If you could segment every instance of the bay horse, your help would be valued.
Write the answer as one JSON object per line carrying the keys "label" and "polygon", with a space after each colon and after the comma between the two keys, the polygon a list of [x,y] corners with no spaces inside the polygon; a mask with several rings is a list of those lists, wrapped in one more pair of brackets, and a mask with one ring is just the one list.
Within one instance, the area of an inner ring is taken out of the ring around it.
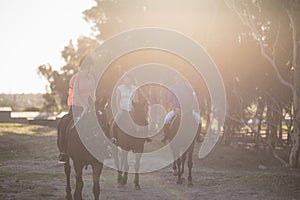
{"label": "bay horse", "polygon": [[[57,144],[60,151],[65,148],[66,158],[66,162],[64,165],[64,170],[65,172],[67,185],[66,186],[66,200],[72,200],[70,181],[71,168],[70,163],[70,157],[73,161],[73,166],[75,171],[76,177],[76,183],[75,190],[73,195],[75,200],[82,200],[82,191],[84,183],[82,178],[83,172],[83,168],[91,165],[92,169],[93,183],[93,191],[94,199],[98,200],[100,196],[100,177],[103,167],[103,163],[102,163],[91,155],[91,154],[85,147],[82,143],[72,119],[70,123],[70,119],[69,113],[62,117],[58,125],[57,130],[58,133]],[[82,123],[88,129],[85,131],[92,131],[95,121],[96,120],[99,122],[101,127],[104,131],[108,131],[108,124],[107,124],[105,111],[98,106],[103,104],[101,103],[95,105],[96,109],[97,120],[91,110],[87,111],[80,119],[77,123]],[[65,134],[66,138],[66,143],[64,144],[60,140],[61,134]],[[68,126],[65,126],[67,122]],[[65,147],[62,146],[66,145]]]}
{"label": "bay horse", "polygon": [[[140,161],[142,154],[144,150],[144,145],[147,139],[148,138],[135,137],[128,134],[119,128],[114,120],[111,124],[109,137],[115,145],[121,148],[121,162],[119,162],[118,151],[117,147],[112,153],[115,160],[115,164],[118,171],[117,181],[120,186],[127,184],[129,166],[128,161],[128,153],[130,150],[135,153],[135,172],[134,183],[135,189],[140,190],[141,188],[139,182],[139,173]],[[137,124],[141,126],[148,126],[147,116],[147,112],[148,106],[146,101],[140,102],[133,102],[133,109],[130,113],[132,120]]]}
{"label": "bay horse", "polygon": [[[200,141],[200,137],[202,124],[200,123],[198,126],[197,133],[194,139],[190,145],[184,153],[182,153],[179,157],[176,155],[179,155],[179,149],[171,146],[174,158],[178,157],[173,163],[173,175],[178,177],[176,183],[178,184],[182,184],[183,180],[182,176],[184,172],[184,167],[186,159],[187,159],[188,172],[188,186],[193,186],[192,177],[193,157],[194,147],[195,141],[201,142]],[[179,126],[181,118],[181,114],[176,113],[174,117],[171,120],[169,125],[165,126],[164,126],[163,130],[165,135],[165,140],[167,140],[171,141],[175,136],[179,128]]]}

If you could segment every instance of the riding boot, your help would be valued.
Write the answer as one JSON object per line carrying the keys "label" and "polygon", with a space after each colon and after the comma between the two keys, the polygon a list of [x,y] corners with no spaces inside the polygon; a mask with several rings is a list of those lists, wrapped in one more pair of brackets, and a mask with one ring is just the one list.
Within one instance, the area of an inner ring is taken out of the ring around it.
{"label": "riding boot", "polygon": [[64,164],[66,161],[66,156],[67,140],[67,133],[68,135],[67,131],[69,130],[67,130],[70,124],[73,120],[72,121],[72,116],[69,112],[67,122],[65,124],[62,129],[60,133],[60,141],[61,151],[58,158],[60,160],[57,162]]}
{"label": "riding boot", "polygon": [[118,143],[117,142],[117,133],[118,129],[117,131],[118,127],[116,123],[116,122],[113,123],[112,131],[112,135],[111,142],[114,144]]}
{"label": "riding boot", "polygon": [[168,134],[167,134],[169,130],[170,124],[170,122],[166,122],[164,125],[163,129],[164,135],[162,136],[164,136],[162,140],[161,141],[165,143],[169,138],[168,139]]}
{"label": "riding boot", "polygon": [[66,161],[66,154],[65,156],[66,150],[66,133],[62,133],[62,135],[65,135],[61,137],[61,146],[62,148],[60,153],[58,157],[59,161],[57,162],[64,164]]}
{"label": "riding boot", "polygon": [[59,163],[64,164],[66,161],[66,154],[65,156],[66,150],[66,134],[65,130],[61,132],[60,135],[60,143],[61,149],[60,153],[58,157]]}

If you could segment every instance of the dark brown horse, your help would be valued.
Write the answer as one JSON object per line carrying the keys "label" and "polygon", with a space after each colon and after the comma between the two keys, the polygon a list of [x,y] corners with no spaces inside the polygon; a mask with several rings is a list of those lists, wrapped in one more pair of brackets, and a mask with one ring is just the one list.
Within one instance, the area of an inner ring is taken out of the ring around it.
{"label": "dark brown horse", "polygon": [[[182,184],[183,180],[182,176],[184,172],[184,167],[186,159],[187,159],[188,173],[188,186],[192,186],[193,184],[192,180],[192,176],[193,158],[194,146],[196,139],[199,143],[200,139],[200,136],[202,124],[199,124],[196,136],[190,145],[187,149],[182,155],[178,156],[180,153],[178,149],[171,146],[174,158],[178,158],[173,162],[173,172],[174,176],[177,176],[177,180],[176,183],[178,184]],[[164,127],[165,139],[168,140],[172,140],[175,136],[179,128],[180,120],[181,120],[181,116],[180,114],[176,114],[171,121],[169,125]]]}
{"label": "dark brown horse", "polygon": [[[73,164],[76,175],[76,185],[74,193],[74,200],[81,200],[82,198],[83,181],[82,177],[83,173],[83,168],[91,165],[93,172],[93,191],[94,199],[98,200],[100,195],[100,186],[99,182],[101,173],[102,172],[103,164],[92,156],[85,147],[82,142],[79,136],[76,128],[73,122],[69,122],[70,117],[66,115],[63,116],[58,125],[57,132],[58,130],[58,139],[57,143],[60,151],[65,148],[66,158],[66,162],[64,165],[64,169],[66,176],[67,185],[66,186],[66,199],[70,200],[72,199],[70,181],[70,175],[71,171],[70,162],[70,157],[73,161]],[[95,119],[94,114],[91,110],[85,113],[82,117],[78,122],[83,125],[85,131],[93,131],[95,124],[95,120],[99,122],[101,126],[104,131],[108,131],[108,127],[106,119],[105,111],[100,109],[96,111],[97,118]],[[62,141],[59,140],[61,134],[65,134],[67,138],[66,139],[66,144],[62,144]],[[66,128],[64,128],[66,123],[68,124]],[[66,145],[64,148],[62,145]]]}
{"label": "dark brown horse", "polygon": [[[138,190],[140,189],[139,178],[139,171],[140,161],[142,154],[144,150],[144,146],[146,138],[135,137],[126,133],[119,128],[115,122],[112,121],[110,131],[110,138],[117,146],[121,148],[121,162],[119,162],[118,151],[113,151],[113,156],[115,160],[115,164],[118,171],[118,185],[124,185],[127,183],[129,166],[128,161],[128,152],[131,151],[135,153],[135,173],[134,184],[136,189]],[[146,118],[147,116],[147,110],[148,106],[146,102],[140,103],[133,103],[133,109],[130,113],[131,117],[135,123],[141,126],[147,126],[148,122]]]}

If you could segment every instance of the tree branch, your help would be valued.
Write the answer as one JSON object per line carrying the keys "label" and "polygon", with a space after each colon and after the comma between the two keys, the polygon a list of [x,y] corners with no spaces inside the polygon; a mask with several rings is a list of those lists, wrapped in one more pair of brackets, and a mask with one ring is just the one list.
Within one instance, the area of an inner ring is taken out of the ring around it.
{"label": "tree branch", "polygon": [[238,15],[241,20],[250,30],[255,36],[258,43],[259,44],[262,56],[270,63],[275,72],[281,83],[289,88],[293,91],[294,90],[294,86],[283,78],[278,69],[278,67],[275,61],[272,57],[268,55],[265,49],[264,44],[260,37],[259,38],[259,33],[254,22],[250,13],[246,8],[243,10],[245,15],[241,14],[241,9],[237,8],[237,7],[234,0],[231,0],[231,2],[230,4],[230,0],[226,0],[226,4]]}

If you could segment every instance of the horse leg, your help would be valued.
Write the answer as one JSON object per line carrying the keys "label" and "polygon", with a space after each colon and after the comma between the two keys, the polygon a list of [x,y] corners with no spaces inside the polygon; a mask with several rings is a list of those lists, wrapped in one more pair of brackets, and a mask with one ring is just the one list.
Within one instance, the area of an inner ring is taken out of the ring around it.
{"label": "horse leg", "polygon": [[83,182],[82,175],[83,165],[81,165],[77,164],[74,160],[74,167],[76,175],[76,183],[74,195],[74,199],[77,200],[82,200],[82,196]]}
{"label": "horse leg", "polygon": [[140,153],[136,153],[135,160],[135,176],[134,180],[135,188],[136,190],[140,190],[141,188],[140,189],[139,178],[139,173],[140,165],[140,161],[142,154]]}
{"label": "horse leg", "polygon": [[119,160],[118,150],[117,146],[113,146],[115,147],[112,147],[112,158],[113,156],[115,166],[117,170],[118,175],[117,176],[117,183],[120,185],[121,184],[122,174],[121,168]]}
{"label": "horse leg", "polygon": [[115,166],[117,170],[117,181],[118,185],[121,185],[122,179],[122,170],[121,172],[122,167],[120,166],[118,154],[118,150],[117,147],[115,153],[113,153],[115,162]]}
{"label": "horse leg", "polygon": [[173,158],[174,159],[172,168],[172,172],[174,176],[177,176],[178,175],[177,162],[177,158],[176,160],[177,156],[176,157],[177,153],[176,155],[176,149],[175,149],[171,146]]}
{"label": "horse leg", "polygon": [[177,160],[177,166],[178,170],[177,179],[177,184],[181,184],[183,183],[183,179],[182,176],[184,172],[184,166],[186,158],[186,153],[183,153],[182,156],[180,156]]}
{"label": "horse leg", "polygon": [[117,179],[118,185],[122,185],[122,171],[120,170],[117,171],[118,175],[117,173]]}
{"label": "horse leg", "polygon": [[100,185],[99,180],[100,182],[100,176],[102,171],[103,165],[102,163],[97,163],[92,165],[93,175],[93,192],[95,200],[99,200],[100,192]]}
{"label": "horse leg", "polygon": [[123,167],[123,171],[124,173],[122,179],[121,184],[124,185],[127,183],[128,175],[129,166],[128,161],[128,152],[124,150],[124,152],[122,149],[121,156],[121,167]]}
{"label": "horse leg", "polygon": [[193,160],[193,156],[192,158],[194,149],[194,144],[192,144],[188,151],[188,171],[189,169],[188,178],[188,186],[193,186],[192,179],[192,172]]}
{"label": "horse leg", "polygon": [[[117,179],[119,187],[120,186],[124,185],[123,182],[123,171],[122,171],[124,167],[123,165],[124,165],[123,157],[122,155],[122,151],[121,149],[120,161],[121,161],[119,165],[119,160],[116,162],[115,160],[115,164],[117,165],[118,173]],[[117,159],[119,158],[118,156]],[[118,164],[116,164],[117,162]]]}
{"label": "horse leg", "polygon": [[181,157],[181,161],[182,159],[181,164],[180,177],[183,181],[182,175],[184,174],[184,169],[186,158],[186,151]]}
{"label": "horse leg", "polygon": [[174,176],[177,176],[178,175],[177,166],[177,162],[175,161],[174,160],[172,169],[173,171],[172,172]]}
{"label": "horse leg", "polygon": [[179,157],[176,162],[178,171],[177,178],[177,182],[175,183],[179,184],[182,184],[181,173],[181,167],[182,161],[181,157]]}
{"label": "horse leg", "polygon": [[71,190],[70,181],[71,168],[70,165],[69,157],[66,158],[66,163],[64,165],[64,169],[66,176],[66,183],[67,181],[66,190],[66,199],[68,200],[72,200]]}

